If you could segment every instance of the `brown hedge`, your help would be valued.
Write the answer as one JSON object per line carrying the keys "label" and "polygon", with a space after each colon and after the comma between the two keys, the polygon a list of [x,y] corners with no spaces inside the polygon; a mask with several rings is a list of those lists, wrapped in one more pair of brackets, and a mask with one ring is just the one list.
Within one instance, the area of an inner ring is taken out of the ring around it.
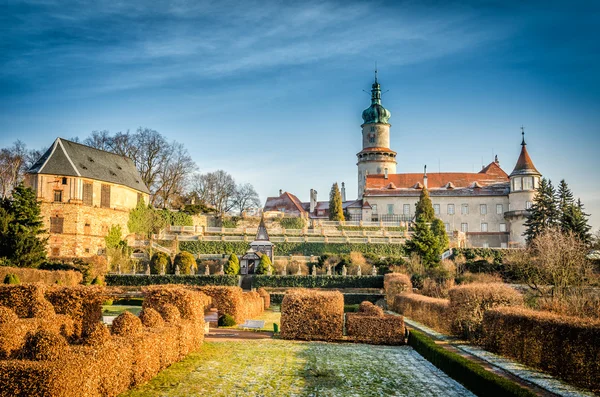
{"label": "brown hedge", "polygon": [[113,335],[124,336],[138,336],[142,332],[143,326],[141,320],[135,315],[127,311],[125,311],[115,318],[112,323],[111,332]]}
{"label": "brown hedge", "polygon": [[142,323],[146,327],[159,327],[164,326],[164,321],[160,313],[156,310],[152,308],[148,307],[140,311],[139,317]]}
{"label": "brown hedge", "polygon": [[244,292],[240,287],[222,286],[203,286],[201,287],[191,287],[204,293],[212,298],[212,306],[217,308],[220,314],[229,314],[235,319],[236,323],[242,323],[246,320],[258,315],[264,310],[263,300],[257,292]]}
{"label": "brown hedge", "polygon": [[21,350],[21,358],[38,361],[53,361],[57,360],[68,351],[69,347],[65,338],[58,333],[42,329],[27,334],[23,348]]}
{"label": "brown hedge", "polygon": [[257,293],[263,298],[264,302],[264,310],[265,310],[269,309],[270,305],[270,294],[263,288],[258,288],[257,291]]}
{"label": "brown hedge", "polygon": [[526,365],[538,368],[582,387],[600,391],[600,321],[559,315],[548,312],[535,311],[517,307],[502,307],[486,311],[483,320],[483,332],[482,341],[486,349],[514,359]]}
{"label": "brown hedge", "polygon": [[396,312],[428,326],[442,333],[450,334],[450,329],[449,304],[449,300],[428,297],[418,294],[402,294],[396,296],[392,305],[391,309]]}
{"label": "brown hedge", "polygon": [[412,284],[408,275],[401,273],[390,273],[384,275],[384,286],[386,301],[389,308],[393,305],[394,298],[397,294],[406,293],[412,292]]}
{"label": "brown hedge", "polygon": [[55,313],[54,309],[48,300],[43,296],[46,288],[43,284],[38,283],[36,284],[8,285],[0,285],[0,305],[11,308],[19,318],[52,318]]}
{"label": "brown hedge", "polygon": [[388,315],[378,316],[368,315],[360,313],[346,313],[346,327],[347,335],[357,342],[374,344],[397,345],[405,344],[405,328],[402,316]]}
{"label": "brown hedge", "polygon": [[73,319],[75,329],[74,334],[78,337],[82,336],[90,326],[102,320],[102,304],[106,299],[106,288],[99,286],[86,286],[66,287],[58,286],[49,288],[45,293],[46,299],[51,302],[56,313],[67,315]]}
{"label": "brown hedge", "polygon": [[182,318],[191,321],[203,321],[204,315],[204,310],[208,307],[212,300],[207,294],[201,293],[192,289],[188,289],[180,286],[169,285],[165,286],[151,286],[143,288],[144,297],[143,308],[152,308],[156,309],[160,308],[163,304],[167,303],[175,305],[179,310]]}
{"label": "brown hedge", "polygon": [[450,301],[449,308],[449,313],[451,321],[451,330],[453,334],[475,341],[481,336],[483,316],[485,311],[499,306],[519,306],[523,304],[523,298],[521,294],[506,284],[498,283],[473,283],[452,288],[449,292]]}
{"label": "brown hedge", "polygon": [[[181,288],[179,293],[168,291],[174,298],[176,313],[186,313],[187,319],[180,319],[177,323],[154,327],[143,327],[137,332],[116,332],[125,336],[111,336],[105,326],[98,322],[87,327],[84,338],[80,340],[83,344],[67,346],[59,351],[58,356],[51,355],[43,357],[49,351],[41,349],[38,353],[32,354],[31,347],[19,347],[16,354],[23,356],[55,359],[36,361],[32,360],[0,359],[0,397],[9,396],[28,396],[39,395],[72,397],[79,396],[115,396],[134,386],[150,379],[160,371],[201,346],[204,337],[203,310],[208,298],[198,293]],[[17,323],[28,322],[53,335],[51,341],[61,340],[55,331],[46,331],[43,327],[52,325],[43,319],[35,318],[17,319]],[[30,346],[58,346],[50,342],[42,344],[38,343]],[[158,302],[159,299],[150,299],[149,302]],[[127,314],[122,318],[130,318]],[[78,311],[82,316],[84,311]]]}
{"label": "brown hedge", "polygon": [[22,283],[42,283],[51,285],[58,284],[69,286],[75,286],[82,283],[83,278],[82,273],[70,270],[68,271],[54,271],[40,270],[28,268],[10,267],[0,266],[0,278],[4,279],[7,274],[16,274],[21,282]]}
{"label": "brown hedge", "polygon": [[385,314],[384,313],[382,308],[373,304],[372,302],[368,301],[363,301],[359,306],[359,313],[364,314],[362,315],[375,316],[381,317]]}
{"label": "brown hedge", "polygon": [[338,291],[317,291],[305,289],[290,289],[284,296],[281,307],[281,337],[285,339],[318,340],[340,340],[343,336],[344,308],[343,295]]}

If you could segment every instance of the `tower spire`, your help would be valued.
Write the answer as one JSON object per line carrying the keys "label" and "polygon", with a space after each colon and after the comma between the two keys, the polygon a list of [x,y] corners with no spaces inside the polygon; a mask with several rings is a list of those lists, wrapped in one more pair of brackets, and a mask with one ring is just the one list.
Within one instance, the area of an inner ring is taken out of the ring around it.
{"label": "tower spire", "polygon": [[527,145],[526,144],[524,137],[525,133],[524,132],[524,128],[522,124],[521,128],[522,134],[522,141],[521,145],[523,146]]}
{"label": "tower spire", "polygon": [[377,84],[378,71],[377,66],[377,61],[375,61],[375,84]]}

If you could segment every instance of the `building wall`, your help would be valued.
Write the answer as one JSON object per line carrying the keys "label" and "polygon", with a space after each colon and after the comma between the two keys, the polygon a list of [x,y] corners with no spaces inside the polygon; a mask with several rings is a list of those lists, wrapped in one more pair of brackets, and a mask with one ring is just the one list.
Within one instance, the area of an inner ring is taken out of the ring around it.
{"label": "building wall", "polygon": [[[381,124],[363,124],[362,127],[363,144],[363,148],[375,147],[379,147],[390,148],[390,124]],[[370,137],[374,137],[374,142],[370,142]]]}
{"label": "building wall", "polygon": [[[85,257],[95,255],[102,251],[105,247],[104,238],[107,234],[110,227],[114,225],[120,225],[124,237],[129,234],[127,223],[129,219],[129,211],[137,206],[138,198],[142,198],[146,204],[149,199],[149,195],[121,185],[76,177],[65,177],[52,175],[34,174],[26,177],[26,184],[34,189],[41,204],[41,213],[45,228],[48,232],[48,257]],[[83,183],[92,183],[92,206],[83,204]],[[101,207],[101,193],[103,184],[110,186],[110,208]],[[62,233],[51,232],[51,218],[62,218]],[[55,202],[55,191],[60,191],[62,195],[62,202]]]}

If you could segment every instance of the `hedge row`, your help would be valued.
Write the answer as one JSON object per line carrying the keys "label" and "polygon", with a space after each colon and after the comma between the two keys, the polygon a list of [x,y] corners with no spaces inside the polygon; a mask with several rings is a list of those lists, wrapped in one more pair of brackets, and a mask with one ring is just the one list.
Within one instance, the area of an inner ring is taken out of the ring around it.
{"label": "hedge row", "polygon": [[216,307],[220,315],[225,314],[232,316],[238,324],[261,314],[264,309],[264,301],[257,291],[245,292],[239,287],[235,286],[220,286],[208,285],[206,286],[192,287],[212,298],[212,307]]}
{"label": "hedge row", "polygon": [[153,275],[119,275],[111,274],[105,276],[105,283],[109,286],[144,286],[166,284],[181,284],[202,286],[207,285],[236,286],[239,284],[239,277],[236,275]]}
{"label": "hedge row", "polygon": [[393,304],[389,306],[391,310],[400,313],[409,318],[424,324],[440,332],[450,334],[450,321],[448,309],[449,301],[444,299],[433,298],[417,294],[400,294],[395,296]]}
{"label": "hedge row", "polygon": [[315,340],[333,341],[341,340],[343,336],[344,314],[344,303],[342,294],[337,291],[319,291],[304,289],[296,289],[287,292],[281,306],[281,338],[286,339]]}
{"label": "hedge row", "polygon": [[483,320],[483,345],[489,350],[514,359],[526,365],[540,369],[580,386],[600,392],[600,321],[577,318],[513,307],[503,307],[486,311]]}
{"label": "hedge row", "polygon": [[[372,294],[350,293],[343,293],[344,305],[356,305],[366,301],[373,303],[375,303],[379,300],[384,298],[384,294]],[[270,293],[270,302],[273,304],[281,304],[284,297],[286,293]]]}
{"label": "hedge row", "polygon": [[509,396],[515,396],[532,397],[537,395],[509,380],[484,369],[482,366],[463,357],[456,353],[449,351],[438,345],[434,341],[418,331],[411,330],[408,340],[408,344],[414,348],[417,352],[441,370],[460,383],[475,394],[483,396],[496,396],[500,397]]}
{"label": "hedge row", "polygon": [[[284,256],[290,255],[317,256],[328,253],[335,254],[348,254],[351,252],[360,252],[364,254],[371,254],[379,256],[404,256],[405,252],[404,245],[398,244],[353,243],[326,243],[304,242],[298,243],[288,242],[276,243],[276,254]],[[246,252],[248,248],[248,242],[208,241],[192,241],[190,242],[180,242],[180,249],[195,254],[232,254],[230,253],[242,254]]]}
{"label": "hedge row", "polygon": [[82,273],[71,270],[57,270],[53,271],[45,270],[40,270],[29,268],[25,268],[4,266],[0,266],[0,280],[3,280],[7,274],[15,274],[22,283],[30,283],[41,282],[47,284],[58,284],[70,286],[73,286],[81,283],[83,278]]}
{"label": "hedge row", "polygon": [[290,287],[313,288],[383,288],[383,284],[384,276],[380,275],[374,276],[370,275],[364,276],[351,275],[347,276],[330,276],[326,275],[308,276],[303,276],[291,275],[287,276],[273,275],[254,275],[252,284],[254,288],[265,287]]}
{"label": "hedge row", "polygon": [[401,345],[405,343],[405,327],[403,317],[394,315],[384,314],[383,310],[379,307],[374,305],[370,302],[362,302],[359,307],[359,311],[355,313],[346,313],[346,327],[347,335],[355,341],[365,343],[391,345]]}

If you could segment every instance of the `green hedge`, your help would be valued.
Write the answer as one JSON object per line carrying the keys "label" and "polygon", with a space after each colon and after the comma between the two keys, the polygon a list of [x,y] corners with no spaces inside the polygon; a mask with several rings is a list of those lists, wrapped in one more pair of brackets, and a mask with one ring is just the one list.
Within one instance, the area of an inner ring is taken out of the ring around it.
{"label": "green hedge", "polygon": [[[308,256],[312,255],[317,256],[328,253],[331,254],[348,254],[353,251],[380,256],[405,256],[404,245],[400,244],[351,243],[326,243],[304,242],[299,243],[287,242],[283,242],[275,244],[275,253],[277,256],[298,255]],[[184,251],[188,251],[194,254],[228,254],[235,253],[239,255],[245,253],[249,247],[249,242],[207,241],[180,242],[180,249]]]}
{"label": "green hedge", "polygon": [[379,275],[375,276],[370,275],[362,276],[353,275],[347,276],[331,276],[325,275],[309,276],[287,275],[289,276],[273,275],[254,275],[252,285],[254,288],[265,287],[291,287],[314,288],[383,288],[383,282],[384,276]]}
{"label": "green hedge", "polygon": [[406,228],[404,227],[390,227],[368,226],[338,226],[337,229],[341,231],[343,230],[350,231],[377,231],[382,230],[398,232],[402,232],[406,230]]}
{"label": "green hedge", "polygon": [[[343,294],[344,300],[344,305],[357,305],[365,301],[369,301],[373,303],[380,299],[381,299],[385,296],[381,294]],[[270,300],[271,304],[281,304],[285,293],[270,293]]]}
{"label": "green hedge", "polygon": [[238,286],[239,279],[237,275],[155,275],[105,275],[105,282],[107,286],[141,286],[165,284],[207,285]]}
{"label": "green hedge", "polygon": [[536,394],[503,377],[486,370],[480,365],[465,358],[454,352],[449,351],[438,345],[431,339],[427,337],[422,333],[411,329],[408,340],[408,344],[414,348],[417,352],[433,364],[455,380],[477,395],[484,396],[524,396],[531,397],[536,396]]}
{"label": "green hedge", "polygon": [[118,305],[137,306],[142,306],[143,302],[143,298],[120,298],[118,299],[114,299],[112,303],[112,305]]}

